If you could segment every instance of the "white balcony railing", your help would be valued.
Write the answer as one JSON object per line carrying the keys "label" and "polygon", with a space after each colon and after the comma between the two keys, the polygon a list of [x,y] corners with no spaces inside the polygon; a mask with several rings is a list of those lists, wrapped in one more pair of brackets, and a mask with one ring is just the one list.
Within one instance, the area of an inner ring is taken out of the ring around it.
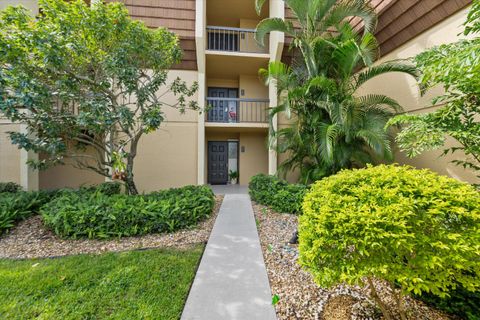
{"label": "white balcony railing", "polygon": [[269,99],[248,99],[226,98],[216,98],[208,97],[206,99],[207,111],[207,122],[226,123],[268,123],[268,117]]}
{"label": "white balcony railing", "polygon": [[253,29],[231,28],[227,27],[207,26],[207,50],[232,52],[255,53],[268,53],[269,47],[268,36],[264,48],[258,45],[254,38],[255,30]]}

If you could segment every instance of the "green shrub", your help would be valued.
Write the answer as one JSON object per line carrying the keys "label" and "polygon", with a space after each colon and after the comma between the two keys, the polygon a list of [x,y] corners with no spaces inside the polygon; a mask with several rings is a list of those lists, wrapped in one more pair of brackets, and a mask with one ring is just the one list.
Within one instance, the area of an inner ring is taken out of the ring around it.
{"label": "green shrub", "polygon": [[276,211],[284,213],[300,213],[303,198],[307,190],[306,186],[298,184],[290,184],[286,181],[274,176],[262,174],[258,174],[252,178],[249,184],[249,193],[252,199],[256,202],[270,207]]}
{"label": "green shrub", "polygon": [[105,238],[144,235],[150,233],[170,232],[194,225],[211,214],[215,203],[213,193],[209,187],[203,186],[187,186],[187,187],[156,192],[146,195],[120,195],[106,196],[100,192],[90,193],[65,192],[40,209],[45,225],[52,229],[57,235],[67,238]]}
{"label": "green shrub", "polygon": [[97,191],[107,196],[112,195],[120,194],[122,189],[122,184],[118,182],[105,182],[100,184],[86,187],[83,187],[79,188],[80,192],[95,192]]}
{"label": "green shrub", "polygon": [[[428,170],[416,170],[410,167],[381,165],[357,170],[346,170],[315,183],[305,197],[299,225],[300,261],[313,275],[319,285],[329,287],[342,282],[353,284],[370,283],[373,277],[383,279],[393,286],[399,286],[403,294],[414,293],[420,295],[425,292],[440,296],[446,296],[452,286],[461,285],[467,290],[474,291],[480,289],[480,194],[471,186],[447,177],[438,175]],[[383,312],[382,300],[376,299]],[[399,295],[400,304],[403,298]]]}
{"label": "green shrub", "polygon": [[96,192],[108,196],[121,193],[121,184],[113,182],[107,182],[101,184],[87,187],[83,187],[79,189],[62,189],[45,191],[27,192],[21,191],[21,187],[13,183],[6,183],[2,185],[6,187],[2,190],[9,190],[0,193],[0,235],[15,225],[15,223],[22,220],[39,213],[41,207],[56,197],[67,194],[92,194]]}
{"label": "green shrub", "polygon": [[25,219],[33,215],[38,213],[41,206],[50,201],[52,194],[47,192],[18,192],[14,193],[0,193],[0,235],[9,229],[14,226],[15,222]]}
{"label": "green shrub", "polygon": [[460,286],[455,289],[449,291],[449,296],[442,298],[428,293],[415,297],[436,308],[457,316],[463,319],[474,320],[480,320],[480,291],[472,292],[467,290]]}
{"label": "green shrub", "polygon": [[22,188],[19,184],[12,182],[0,182],[0,193],[14,193],[18,192],[22,190]]}

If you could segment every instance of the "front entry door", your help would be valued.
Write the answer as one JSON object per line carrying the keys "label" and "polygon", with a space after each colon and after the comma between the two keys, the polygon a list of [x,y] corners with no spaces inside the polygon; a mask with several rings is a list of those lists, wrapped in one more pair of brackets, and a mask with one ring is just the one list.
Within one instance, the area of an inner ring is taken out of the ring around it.
{"label": "front entry door", "polygon": [[227,184],[228,180],[228,142],[213,142],[209,141],[208,144],[208,182],[211,184]]}

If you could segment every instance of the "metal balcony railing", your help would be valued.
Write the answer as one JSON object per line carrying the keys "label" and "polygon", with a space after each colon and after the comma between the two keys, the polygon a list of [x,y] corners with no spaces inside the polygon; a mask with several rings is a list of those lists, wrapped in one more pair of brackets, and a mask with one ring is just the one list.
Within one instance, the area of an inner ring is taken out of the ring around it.
{"label": "metal balcony railing", "polygon": [[268,53],[269,44],[268,37],[267,37],[264,48],[258,45],[254,38],[255,30],[253,29],[231,28],[227,27],[207,26],[207,49],[209,50],[233,52],[256,53]]}
{"label": "metal balcony railing", "polygon": [[209,97],[205,99],[208,110],[207,117],[207,122],[226,123],[268,123],[268,117],[269,99],[248,99],[226,98],[215,98]]}

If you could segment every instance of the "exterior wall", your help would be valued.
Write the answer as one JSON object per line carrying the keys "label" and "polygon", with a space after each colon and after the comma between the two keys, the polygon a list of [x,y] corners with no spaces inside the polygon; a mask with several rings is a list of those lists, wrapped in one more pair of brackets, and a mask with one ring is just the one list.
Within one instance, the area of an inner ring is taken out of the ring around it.
{"label": "exterior wall", "polygon": [[162,126],[162,128],[156,132],[146,135],[141,141],[139,145],[137,158],[135,161],[134,174],[136,182],[140,192],[148,192],[173,187],[196,184],[197,180],[197,165],[196,161],[197,149],[197,128],[196,124],[188,123],[169,123]]}
{"label": "exterior wall", "polygon": [[7,133],[9,131],[19,131],[19,125],[9,123],[4,120],[0,119],[0,182],[14,182],[20,184],[21,176],[20,169],[21,171],[21,151],[15,146],[11,144],[10,139]]}
{"label": "exterior wall", "polygon": [[[359,94],[376,93],[382,93],[396,99],[402,105],[406,112],[422,113],[434,111],[436,107],[431,105],[431,99],[442,92],[442,88],[435,88],[422,97],[419,92],[414,79],[404,75],[394,73],[378,77],[365,84],[359,91]],[[380,62],[397,59],[402,59],[412,57],[436,45],[454,42],[458,40],[458,36],[462,31],[462,25],[466,18],[467,9],[463,9],[390,53],[382,58]],[[449,162],[462,154],[457,154],[453,157],[450,155],[446,157],[440,157],[441,151],[437,151],[427,152],[413,159],[409,159],[401,152],[396,151],[396,161],[403,164],[409,164],[419,168],[430,168],[442,174],[449,175],[458,179],[471,182],[475,182],[475,177],[472,172],[454,165]],[[446,147],[453,146],[454,143],[451,138],[447,143]]]}
{"label": "exterior wall", "polygon": [[[105,181],[104,177],[90,170],[78,169],[71,165],[68,160],[66,165],[60,165],[44,170],[38,172],[39,180],[39,190],[50,190],[62,188],[77,188],[81,186],[88,185],[98,184]],[[87,149],[86,154],[93,154],[94,150],[88,151]]]}
{"label": "exterior wall", "polygon": [[13,6],[21,5],[32,11],[34,15],[38,14],[38,0],[4,0],[0,1],[0,10],[4,9],[8,6],[12,5]]}
{"label": "exterior wall", "polygon": [[[239,172],[240,178],[239,183],[242,185],[248,185],[251,177],[259,173],[268,173],[268,158],[267,137],[266,133],[243,132],[245,133],[240,133],[240,142],[239,165]],[[242,152],[242,148],[244,148],[244,152]]]}
{"label": "exterior wall", "polygon": [[[145,135],[141,140],[139,144],[138,153],[135,163],[134,172],[135,179],[140,192],[147,192],[172,187],[177,187],[197,183],[197,161],[198,145],[197,141],[198,121],[199,116],[197,111],[187,110],[185,114],[181,114],[177,109],[167,107],[163,107],[166,119],[165,123],[156,132]],[[178,77],[185,81],[190,85],[198,79],[198,72],[194,71],[185,71],[176,70],[169,72],[169,78],[167,83]],[[169,93],[162,98],[162,101],[171,104],[177,101],[172,93]],[[199,96],[195,95],[190,99],[197,100]],[[164,93],[161,89],[159,94]]]}
{"label": "exterior wall", "polygon": [[[254,75],[240,75],[239,80],[240,93],[240,98],[257,99],[268,99],[269,95],[268,88],[259,78],[258,76]],[[241,91],[244,90],[244,96],[241,96]]]}

